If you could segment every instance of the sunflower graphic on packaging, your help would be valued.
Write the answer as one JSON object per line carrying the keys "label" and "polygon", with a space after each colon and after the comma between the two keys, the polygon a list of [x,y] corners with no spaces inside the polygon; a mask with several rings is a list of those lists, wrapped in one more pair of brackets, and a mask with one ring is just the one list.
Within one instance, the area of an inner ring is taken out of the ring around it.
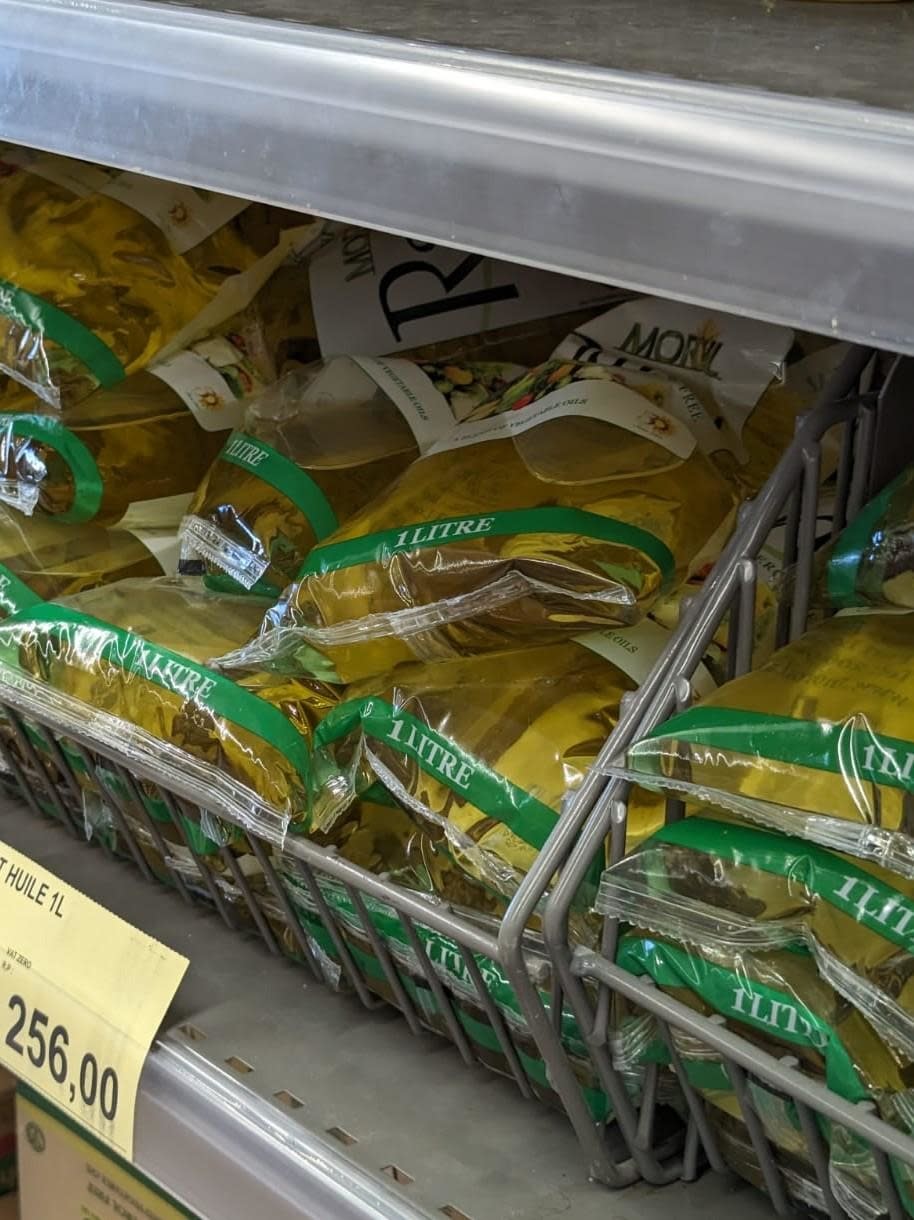
{"label": "sunflower graphic on packaging", "polygon": [[647,431],[661,438],[671,436],[674,430],[674,421],[668,416],[646,411],[638,420],[639,424]]}
{"label": "sunflower graphic on packaging", "polygon": [[224,408],[226,404],[226,399],[211,387],[207,387],[194,392],[194,399],[200,409],[208,411],[218,411]]}

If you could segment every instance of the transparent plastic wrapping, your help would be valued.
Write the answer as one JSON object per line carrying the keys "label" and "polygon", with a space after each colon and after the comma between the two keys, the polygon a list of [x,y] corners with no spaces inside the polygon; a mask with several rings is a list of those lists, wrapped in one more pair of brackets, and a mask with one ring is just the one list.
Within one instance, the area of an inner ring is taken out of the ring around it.
{"label": "transparent plastic wrapping", "polygon": [[[309,837],[322,845],[334,847],[344,858],[376,874],[383,872],[396,884],[425,895],[431,903],[444,901],[478,919],[483,912],[495,920],[505,905],[459,870],[437,844],[438,831],[425,829],[375,785],[326,836],[312,833]],[[454,940],[415,919],[411,923],[427,961],[458,1007],[458,1019],[486,1065],[503,1072],[508,1071],[502,1047],[483,1007],[465,954]],[[429,990],[415,944],[396,907],[365,894],[360,905],[398,968],[402,983],[428,1023],[442,1033],[440,1004]],[[554,1100],[546,1069],[513,988],[497,961],[479,954],[472,955],[487,992],[507,1026],[525,1072],[539,1095]],[[367,935],[362,910],[358,909],[347,886],[320,872],[315,877],[321,895],[370,989],[396,1005],[386,973]],[[652,1019],[629,1010],[614,1043],[620,1070],[634,1097],[638,1094],[643,1076],[644,1044],[654,1029]],[[572,1059],[594,1119],[602,1122],[610,1115],[609,1104],[589,1064],[585,1044],[570,1012],[563,1010],[560,1020],[563,1045]],[[280,873],[303,925],[334,957],[337,953],[322,926],[318,900],[289,855],[280,859]],[[548,958],[532,936],[525,945],[527,968],[548,1007],[550,974]]]}
{"label": "transparent plastic wrapping", "polygon": [[90,741],[112,740],[136,771],[274,841],[282,841],[290,821],[306,819],[310,805],[309,737],[315,721],[336,701],[332,692],[320,683],[255,672],[228,678],[205,667],[205,657],[232,645],[249,633],[264,607],[257,599],[212,594],[194,582],[163,578],[143,581],[130,580],[22,611],[0,626],[0,678],[13,704],[52,727]]}
{"label": "transparent plastic wrapping", "polygon": [[0,509],[0,619],[36,603],[72,594],[130,577],[150,577],[162,574],[161,561],[143,541],[128,531],[104,529],[90,525],[69,527],[50,521],[24,519],[20,516]]}
{"label": "transparent plastic wrapping", "polygon": [[582,364],[551,362],[513,384],[499,401],[460,425],[409,468],[391,488],[312,551],[298,579],[265,623],[261,639],[234,661],[256,657],[287,658],[307,670],[312,664],[344,681],[381,672],[406,659],[430,660],[545,643],[594,627],[632,624],[722,544],[736,504],[732,488],[697,447],[687,419],[696,402],[689,391],[664,377]]}
{"label": "transparent plastic wrapping", "polygon": [[0,160],[0,370],[11,378],[0,398],[0,406],[22,409],[32,393],[55,409],[70,406],[96,389],[112,387],[150,362],[199,318],[209,317],[211,326],[238,311],[238,293],[248,288],[254,266],[277,245],[282,214],[255,204],[215,227],[190,249],[178,254],[158,224],[143,214],[141,177],[130,204],[66,176],[23,166],[8,158]]}
{"label": "transparent plastic wrapping", "polygon": [[[765,1179],[749,1133],[743,1121],[713,1105],[708,1111],[709,1120],[720,1150],[728,1166],[736,1173],[761,1190],[766,1190]],[[802,1208],[828,1212],[824,1193],[817,1181],[814,1168],[808,1160],[800,1155],[779,1149],[775,1152],[775,1160],[790,1199]]]}
{"label": "transparent plastic wrapping", "polygon": [[194,560],[203,560],[208,571],[227,575],[237,587],[266,592],[275,597],[294,579],[312,548],[385,489],[420,454],[474,409],[498,395],[524,371],[519,366],[496,363],[417,364],[405,359],[382,360],[343,356],[290,371],[272,388],[250,402],[243,427],[231,435],[197,490],[182,525],[183,568],[191,571]]}
{"label": "transparent plastic wrapping", "polygon": [[301,268],[281,267],[246,308],[188,347],[119,383],[64,408],[57,416],[20,411],[0,416],[0,499],[24,513],[51,515],[65,522],[125,523],[132,528],[177,528],[190,497],[225,440],[226,433],[239,423],[246,399],[275,381],[285,355],[313,341],[313,321],[301,314],[299,303]]}
{"label": "transparent plastic wrapping", "polygon": [[824,594],[828,604],[836,609],[862,606],[914,608],[914,466],[910,466],[866,505],[836,541],[830,552],[826,569]]}
{"label": "transparent plastic wrapping", "polygon": [[733,681],[662,724],[628,750],[628,767],[610,767],[613,773],[729,810],[742,817],[876,863],[914,878],[914,839],[911,834],[911,791],[914,780],[914,712],[909,680],[914,615],[876,613],[842,614],[820,624],[775,654],[762,667]]}
{"label": "transparent plastic wrapping", "polygon": [[747,949],[781,945],[804,947],[813,954],[821,974],[874,1024],[885,1039],[914,1059],[914,929],[914,884],[871,863],[859,862],[788,836],[733,823],[709,810],[667,825],[603,875],[595,906],[599,913],[650,927],[671,928],[682,940],[700,944],[707,938]]}
{"label": "transparent plastic wrapping", "polygon": [[[813,957],[786,944],[779,948],[738,946],[705,930],[701,945],[682,939],[670,925],[647,930],[640,926],[622,934],[616,960],[625,971],[650,977],[662,989],[699,1013],[721,1019],[727,1027],[776,1057],[792,1056],[800,1069],[849,1102],[872,1104],[885,1120],[910,1134],[912,1114],[909,1091],[914,1075],[912,1060],[886,1044],[872,1024],[820,976]],[[870,1148],[848,1129],[820,1117],[820,1128],[828,1146],[830,1180],[841,1184],[842,1196],[853,1204],[849,1214],[862,1218],[879,1214],[880,1175]],[[807,1146],[794,1102],[755,1082],[751,1087],[752,1105],[767,1135],[778,1148],[796,1154]],[[704,1070],[696,1058],[688,1064],[689,1079],[716,1107],[738,1115],[728,1074],[713,1050],[706,1046]],[[906,1211],[914,1215],[914,1170],[894,1159],[890,1167]]]}
{"label": "transparent plastic wrapping", "polygon": [[[847,354],[848,345],[779,326],[676,301],[640,296],[614,305],[611,309],[578,325],[557,347],[554,356],[567,359],[593,361],[610,367],[659,371],[686,384],[705,408],[705,416],[694,416],[697,443],[736,479],[745,494],[755,494],[766,480],[794,435],[798,417],[811,408],[827,379]],[[826,443],[821,477],[833,474],[838,458],[837,447]]]}
{"label": "transparent plastic wrapping", "polygon": [[[358,793],[378,781],[423,823],[443,833],[442,846],[465,874],[494,893],[510,898],[555,824],[569,793],[578,787],[616,721],[622,696],[633,689],[664,645],[666,634],[652,623],[629,630],[595,632],[574,641],[501,654],[401,667],[388,676],[348,688],[345,699],[322,722],[314,734],[314,768],[324,784],[313,814],[316,827],[328,827]],[[663,820],[663,803],[648,797],[634,803],[629,816],[630,839],[635,842],[653,832]],[[590,905],[599,871],[598,863],[581,905]]]}

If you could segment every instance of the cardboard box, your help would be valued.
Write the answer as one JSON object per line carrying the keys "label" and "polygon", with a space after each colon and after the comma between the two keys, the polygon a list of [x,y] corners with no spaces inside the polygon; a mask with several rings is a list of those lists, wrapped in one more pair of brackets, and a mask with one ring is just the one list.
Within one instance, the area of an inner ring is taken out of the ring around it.
{"label": "cardboard box", "polygon": [[[15,1093],[17,1081],[11,1074],[0,1068],[0,1198],[16,1190],[17,1175],[16,1166],[16,1152]],[[0,1210],[0,1220],[4,1219],[5,1213]]]}
{"label": "cardboard box", "polygon": [[21,1220],[199,1220],[192,1214],[65,1115],[50,1106],[30,1090],[21,1086],[16,1103],[19,1156],[19,1196]]}

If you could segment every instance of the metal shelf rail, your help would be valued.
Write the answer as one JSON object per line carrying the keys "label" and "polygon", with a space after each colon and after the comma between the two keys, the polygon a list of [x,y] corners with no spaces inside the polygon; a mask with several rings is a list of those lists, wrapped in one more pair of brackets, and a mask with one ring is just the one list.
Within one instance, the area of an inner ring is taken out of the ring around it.
{"label": "metal shelf rail", "polygon": [[[793,575],[784,585],[778,619],[778,643],[783,644],[803,633],[807,624],[814,578],[815,536],[820,493],[822,407],[801,421],[794,441],[756,501],[747,505],[735,534],[705,585],[687,608],[663,658],[638,692],[632,696],[592,773],[589,792],[583,790],[535,864],[539,877],[528,877],[529,893],[508,914],[514,922],[545,893],[543,880],[559,867],[562,873],[548,895],[543,929],[556,974],[552,1005],[569,1004],[577,1016],[603,1080],[616,1075],[607,1041],[611,997],[621,995],[654,1015],[687,1102],[690,1121],[681,1165],[686,1176],[693,1174],[702,1154],[713,1168],[722,1169],[723,1161],[707,1117],[706,1103],[689,1083],[676,1048],[675,1033],[684,1033],[722,1061],[735,1093],[768,1192],[779,1215],[791,1213],[787,1188],[774,1152],[755,1111],[748,1086],[756,1081],[794,1104],[825,1206],[832,1220],[846,1217],[829,1178],[828,1153],[818,1120],[839,1124],[862,1139],[873,1155],[888,1216],[898,1220],[906,1213],[888,1157],[914,1167],[914,1139],[877,1118],[867,1104],[852,1105],[801,1073],[787,1053],[779,1062],[746,1040],[663,993],[648,980],[634,978],[614,965],[619,921],[606,918],[599,953],[571,945],[568,935],[568,915],[577,886],[608,839],[611,863],[624,856],[630,784],[611,775],[630,743],[692,701],[691,678],[724,622],[728,627],[727,662],[731,679],[752,669],[757,563],[760,548],[777,522],[787,520],[786,567]],[[899,359],[879,396],[846,404],[845,454],[856,448],[854,470],[839,469],[832,537],[852,518],[865,500],[912,459],[911,440],[903,432],[911,370]],[[637,1137],[646,1147],[651,1145],[655,1100],[648,1095],[640,1114]],[[858,352],[839,375],[845,390],[860,367]],[[667,819],[683,817],[682,800],[668,799]]]}
{"label": "metal shelf rail", "polygon": [[364,4],[363,0],[233,0],[230,12],[213,5],[180,7],[135,0],[0,0],[0,138],[530,264],[793,325],[899,351],[914,352],[914,249],[914,134],[908,60],[910,10],[908,5],[804,7],[753,0],[669,0],[584,0],[571,24],[549,0],[455,9],[441,0]]}

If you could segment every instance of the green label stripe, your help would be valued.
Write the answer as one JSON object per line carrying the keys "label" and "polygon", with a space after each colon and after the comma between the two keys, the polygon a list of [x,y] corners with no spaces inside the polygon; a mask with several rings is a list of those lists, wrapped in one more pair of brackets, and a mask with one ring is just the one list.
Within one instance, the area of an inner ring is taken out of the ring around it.
{"label": "green label stripe", "polygon": [[854,863],[823,848],[763,830],[696,817],[690,817],[666,826],[654,835],[652,841],[678,846],[735,865],[788,879],[792,893],[801,885],[808,893],[840,911],[877,935],[914,953],[914,895],[907,895]]}
{"label": "green label stripe", "polygon": [[673,580],[676,561],[667,546],[656,536],[634,525],[580,509],[560,507],[534,508],[502,511],[489,514],[447,518],[408,525],[313,548],[300,571],[299,578],[314,574],[321,575],[345,567],[376,562],[385,563],[396,554],[488,537],[541,533],[585,536],[640,551],[656,566],[665,587]]}
{"label": "green label stripe", "polygon": [[827,1085],[848,1101],[858,1102],[869,1096],[857,1073],[851,1056],[832,1027],[793,995],[749,978],[744,971],[735,971],[652,937],[624,936],[619,945],[617,963],[631,973],[650,976],[660,987],[688,989],[700,997],[713,1011],[763,1032],[776,1041],[814,1049],[825,1059]]}
{"label": "green label stripe", "polygon": [[[463,954],[456,942],[421,923],[415,923],[415,929],[432,963],[439,967],[463,989],[475,995],[475,986],[467,969]],[[515,993],[498,964],[482,954],[474,953],[473,957],[485,982],[486,989],[500,1009],[512,1018],[522,1015]],[[396,910],[365,895],[364,901],[372,924],[386,942],[400,946],[412,953],[412,946]],[[364,925],[349,895],[322,877],[320,886],[323,897],[338,921],[357,934],[364,936]],[[587,1051],[573,1014],[562,1008],[562,1037],[569,1049],[578,1056],[587,1056]],[[310,897],[293,876],[285,878],[296,908],[303,917],[316,920],[316,913],[309,907]],[[374,977],[383,978],[383,972],[375,960],[371,958],[377,973]],[[547,1009],[551,1002],[549,995],[542,991],[541,996]],[[326,952],[335,955],[332,945]]]}
{"label": "green label stripe", "polygon": [[281,710],[219,674],[138,635],[62,605],[47,602],[0,625],[0,650],[17,666],[19,644],[31,629],[65,642],[74,655],[106,660],[109,664],[149,681],[251,732],[280,751],[306,783],[310,772],[308,744]]}
{"label": "green label stripe", "polygon": [[379,698],[369,697],[345,702],[330,711],[317,728],[314,739],[315,750],[341,738],[358,729],[416,762],[421,769],[489,817],[507,826],[529,846],[539,849],[544,845],[557,820],[556,812],[489,767],[457,744],[436,732],[408,713]]}
{"label": "green label stripe", "polygon": [[261,440],[241,431],[231,433],[220,455],[221,459],[255,475],[287,498],[302,512],[318,540],[326,537],[338,527],[337,517],[327,498],[313,479],[292,461]]}
{"label": "green label stripe", "polygon": [[98,336],[71,316],[41,297],[29,292],[9,281],[0,279],[0,313],[16,325],[39,333],[67,351],[88,369],[94,379],[105,388],[112,387],[125,377],[125,369],[116,355]]}
{"label": "green label stripe", "polygon": [[[495,1031],[489,1023],[473,1018],[458,1002],[455,1012],[458,1021],[472,1041],[482,1048],[500,1056],[504,1053]],[[400,968],[397,972],[408,996],[427,1017],[438,1015],[440,1010],[433,993],[425,984],[420,985]],[[386,974],[377,959],[347,938],[347,946],[354,962],[367,980],[389,987]],[[515,1042],[514,1048],[523,1069],[530,1079],[549,1091],[553,1090],[543,1061],[530,1055]],[[299,920],[306,931],[334,963],[339,961],[335,947],[328,933],[316,919],[299,912]],[[582,1085],[582,1090],[587,1104],[595,1121],[604,1122],[612,1115],[609,1100],[601,1090]]]}
{"label": "green label stripe", "polygon": [[56,452],[67,467],[73,481],[73,502],[66,512],[55,515],[55,520],[64,523],[79,523],[89,521],[98,513],[103,497],[103,482],[97,465],[91,452],[79,437],[55,418],[36,414],[17,414],[7,418],[3,426],[11,437],[33,440],[46,445]]}
{"label": "green label stripe", "polygon": [[7,566],[0,564],[0,613],[7,615],[12,615],[23,609],[39,604],[42,600]]}
{"label": "green label stripe", "polygon": [[854,520],[842,533],[835,544],[827,565],[827,591],[831,604],[836,607],[846,607],[867,604],[867,599],[861,595],[857,587],[861,564],[866,552],[873,542],[876,530],[887,509],[892,498],[910,477],[909,473],[905,472],[890,484],[863,508]]}
{"label": "green label stripe", "polygon": [[848,782],[868,781],[906,790],[914,790],[914,742],[875,733],[871,728],[859,729],[844,723],[819,722],[741,709],[698,705],[657,727],[630,751],[630,762],[637,770],[656,760],[656,739],[662,739],[707,746],[743,755],[772,759],[791,765],[832,772],[846,777]]}
{"label": "green label stripe", "polygon": [[225,573],[206,573],[203,578],[204,587],[213,592],[235,595],[246,595],[254,597],[262,597],[274,601],[281,595],[282,589],[264,580],[258,580],[251,588],[246,588]]}

